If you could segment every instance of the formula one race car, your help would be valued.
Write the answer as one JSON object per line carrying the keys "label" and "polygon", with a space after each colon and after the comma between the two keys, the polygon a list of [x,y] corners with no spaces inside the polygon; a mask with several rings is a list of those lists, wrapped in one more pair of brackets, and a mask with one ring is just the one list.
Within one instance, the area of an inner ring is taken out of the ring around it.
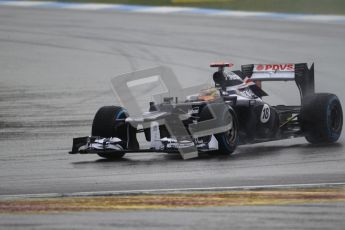
{"label": "formula one race car", "polygon": [[[91,136],[87,137],[74,138],[71,154],[95,154],[108,159],[118,159],[131,152],[179,152],[184,159],[195,157],[201,152],[207,152],[211,154],[232,154],[238,145],[271,141],[303,136],[312,144],[336,142],[341,134],[343,122],[342,108],[338,96],[328,93],[315,93],[314,84],[314,63],[309,69],[307,63],[295,64],[257,64],[243,65],[239,71],[227,71],[224,67],[232,67],[230,63],[215,63],[210,65],[219,69],[213,75],[214,87],[202,90],[199,94],[191,95],[181,102],[170,97],[159,103],[150,102],[149,111],[144,113],[141,117],[132,117],[127,113],[126,109],[119,106],[106,106],[99,109],[93,120]],[[261,81],[295,81],[300,92],[301,106],[282,105],[272,106],[266,103],[261,99],[268,94],[261,87]],[[136,137],[138,132],[144,132],[146,140],[150,143],[150,147],[141,149]]]}

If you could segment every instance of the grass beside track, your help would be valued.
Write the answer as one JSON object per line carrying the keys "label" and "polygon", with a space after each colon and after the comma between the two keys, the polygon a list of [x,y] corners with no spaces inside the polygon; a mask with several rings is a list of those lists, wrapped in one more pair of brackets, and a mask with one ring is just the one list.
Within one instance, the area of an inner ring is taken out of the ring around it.
{"label": "grass beside track", "polygon": [[326,14],[345,14],[345,0],[57,0],[55,1],[68,2],[86,2],[101,3],[124,4],[146,5],[163,6],[180,6],[193,7],[210,8],[234,10],[253,11],[283,12],[290,13]]}
{"label": "grass beside track", "polygon": [[208,207],[231,206],[246,206],[269,205],[308,204],[306,203],[341,202],[345,202],[345,190],[343,186],[338,187],[328,188],[289,189],[275,190],[232,191],[216,192],[190,193],[162,194],[149,194],[127,195],[98,196],[82,197],[42,198],[33,198],[6,200],[0,200],[0,213],[43,213],[95,211],[114,211],[137,210],[148,210],[172,208],[189,208]]}

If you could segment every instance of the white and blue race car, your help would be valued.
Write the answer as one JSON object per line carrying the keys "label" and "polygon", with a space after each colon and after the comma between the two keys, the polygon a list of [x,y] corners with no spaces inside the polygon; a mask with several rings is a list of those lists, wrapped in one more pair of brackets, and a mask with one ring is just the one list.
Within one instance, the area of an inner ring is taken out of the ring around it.
{"label": "white and blue race car", "polygon": [[[238,145],[271,141],[304,136],[308,142],[315,144],[336,142],[342,133],[343,117],[341,103],[336,95],[328,93],[315,93],[314,80],[314,64],[309,69],[307,63],[295,64],[258,64],[242,65],[241,70],[233,71],[225,70],[225,67],[232,67],[230,63],[215,63],[210,66],[219,68],[213,75],[214,87],[203,90],[197,94],[189,96],[181,102],[171,97],[166,98],[160,103],[150,103],[148,111],[140,117],[133,117],[121,106],[104,106],[98,110],[93,120],[91,136],[74,138],[71,154],[95,154],[108,159],[118,159],[131,152],[179,152],[184,159],[197,157],[199,152],[206,152],[217,155],[233,153]],[[268,94],[261,87],[261,81],[295,81],[300,92],[301,100],[301,105],[282,105],[272,106],[261,99]],[[150,147],[140,148],[137,138],[138,132],[144,132]]]}

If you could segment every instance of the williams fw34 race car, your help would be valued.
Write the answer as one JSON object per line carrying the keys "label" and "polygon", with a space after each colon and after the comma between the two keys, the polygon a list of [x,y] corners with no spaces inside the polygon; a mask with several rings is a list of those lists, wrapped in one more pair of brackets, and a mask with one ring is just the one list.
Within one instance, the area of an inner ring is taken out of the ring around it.
{"label": "williams fw34 race car", "polygon": [[[314,64],[309,68],[306,63],[294,64],[256,64],[242,65],[241,70],[229,71],[224,68],[233,66],[228,63],[215,63],[210,66],[218,69],[213,75],[214,87],[202,90],[197,94],[188,96],[183,100],[171,97],[165,97],[160,103],[150,102],[148,111],[137,117],[132,117],[125,108],[118,106],[104,106],[98,110],[93,120],[91,136],[74,138],[71,154],[95,154],[108,159],[118,159],[131,152],[153,152],[180,153],[183,159],[197,157],[199,152],[205,152],[216,155],[228,155],[234,152],[238,145],[265,142],[304,136],[310,144],[331,143],[336,142],[341,134],[343,123],[343,116],[341,104],[337,96],[330,93],[315,93],[314,80]],[[261,99],[268,94],[261,87],[262,81],[295,81],[300,93],[301,105],[280,105],[272,106]],[[146,148],[141,148],[137,139],[137,134],[143,132],[148,143]]]}

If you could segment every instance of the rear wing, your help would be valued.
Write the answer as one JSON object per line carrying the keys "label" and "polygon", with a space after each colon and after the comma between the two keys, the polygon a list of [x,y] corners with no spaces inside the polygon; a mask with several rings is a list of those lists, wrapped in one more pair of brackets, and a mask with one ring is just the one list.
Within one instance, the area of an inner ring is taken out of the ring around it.
{"label": "rear wing", "polygon": [[296,84],[300,92],[301,99],[307,95],[315,93],[314,72],[314,62],[309,69],[307,63],[300,63],[298,64],[256,64],[242,65],[241,69],[244,76],[254,81],[259,81],[257,82],[266,81],[295,81]]}

